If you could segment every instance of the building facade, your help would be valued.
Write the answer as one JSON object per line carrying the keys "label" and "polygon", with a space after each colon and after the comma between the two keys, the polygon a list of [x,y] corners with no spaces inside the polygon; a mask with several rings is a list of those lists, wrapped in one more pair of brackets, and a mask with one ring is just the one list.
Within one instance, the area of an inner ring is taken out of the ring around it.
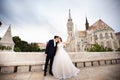
{"label": "building facade", "polygon": [[93,44],[98,43],[98,44],[103,46],[105,47],[112,48],[114,50],[118,49],[120,47],[118,39],[116,36],[115,31],[108,25],[103,21],[100,19],[90,26],[89,27],[89,23],[86,17],[86,21],[85,25],[86,29],[87,30],[81,31],[76,28],[74,30],[74,25],[72,21],[70,10],[69,11],[69,16],[67,24],[67,28],[68,36],[67,41],[68,43],[65,47],[65,49],[69,52],[80,52],[88,50],[86,49],[92,47]]}
{"label": "building facade", "polygon": [[120,45],[120,32],[117,32],[116,35],[119,42],[119,47]]}

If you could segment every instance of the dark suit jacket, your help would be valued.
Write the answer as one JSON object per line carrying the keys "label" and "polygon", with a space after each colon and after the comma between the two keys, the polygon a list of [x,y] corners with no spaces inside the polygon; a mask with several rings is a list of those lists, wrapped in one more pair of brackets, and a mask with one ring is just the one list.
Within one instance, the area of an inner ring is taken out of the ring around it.
{"label": "dark suit jacket", "polygon": [[57,42],[55,48],[54,46],[54,40],[52,39],[53,40],[49,40],[49,42],[48,42],[46,47],[45,54],[47,54],[48,57],[54,57],[56,52],[57,46]]}

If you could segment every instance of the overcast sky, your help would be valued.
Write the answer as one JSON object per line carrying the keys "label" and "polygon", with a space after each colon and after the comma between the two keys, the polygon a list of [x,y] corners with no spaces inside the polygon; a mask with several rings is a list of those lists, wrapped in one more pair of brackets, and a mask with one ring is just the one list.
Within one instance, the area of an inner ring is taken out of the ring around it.
{"label": "overcast sky", "polygon": [[65,42],[67,38],[67,25],[66,27],[68,16],[68,10],[71,9],[71,14],[73,21],[74,25],[76,25],[79,30],[85,30],[85,17],[87,16],[90,26],[98,20],[101,19],[115,30],[115,32],[119,32],[120,30],[120,1],[118,0],[0,0],[0,22],[1,20],[3,24],[0,28],[0,36],[2,37],[4,34],[9,25],[10,24],[11,24],[12,30],[12,35],[15,36],[20,36],[20,38],[29,42],[45,42],[52,38],[53,38],[54,35],[58,35],[62,37]]}

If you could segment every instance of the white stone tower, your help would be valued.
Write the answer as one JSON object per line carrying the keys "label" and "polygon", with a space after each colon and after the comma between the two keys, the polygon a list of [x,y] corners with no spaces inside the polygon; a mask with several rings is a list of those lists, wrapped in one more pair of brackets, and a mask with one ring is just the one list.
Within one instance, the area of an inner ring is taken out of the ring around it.
{"label": "white stone tower", "polygon": [[68,35],[71,39],[74,35],[74,28],[71,16],[70,9],[69,10],[69,16],[67,24],[67,29]]}
{"label": "white stone tower", "polygon": [[70,9],[69,10],[69,16],[67,24],[67,29],[68,35],[67,42],[69,42],[68,46],[67,44],[66,46],[66,50],[72,52],[76,51],[75,50],[75,42],[74,29],[74,25],[72,21]]}
{"label": "white stone tower", "polygon": [[15,43],[14,45],[14,43],[12,37],[11,30],[11,26],[10,24],[6,32],[0,41],[0,45],[12,48],[8,51],[13,51]]}

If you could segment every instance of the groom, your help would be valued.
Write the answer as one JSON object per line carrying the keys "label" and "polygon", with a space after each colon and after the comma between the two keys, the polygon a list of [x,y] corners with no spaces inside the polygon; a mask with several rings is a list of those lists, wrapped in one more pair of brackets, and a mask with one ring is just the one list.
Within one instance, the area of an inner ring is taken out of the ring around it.
{"label": "groom", "polygon": [[59,39],[59,36],[54,36],[54,39],[50,40],[49,41],[47,44],[45,52],[46,58],[46,60],[44,70],[44,76],[46,76],[47,68],[48,63],[50,60],[50,68],[49,72],[52,76],[53,75],[52,70],[52,66],[54,58],[56,51],[57,47],[57,43]]}

